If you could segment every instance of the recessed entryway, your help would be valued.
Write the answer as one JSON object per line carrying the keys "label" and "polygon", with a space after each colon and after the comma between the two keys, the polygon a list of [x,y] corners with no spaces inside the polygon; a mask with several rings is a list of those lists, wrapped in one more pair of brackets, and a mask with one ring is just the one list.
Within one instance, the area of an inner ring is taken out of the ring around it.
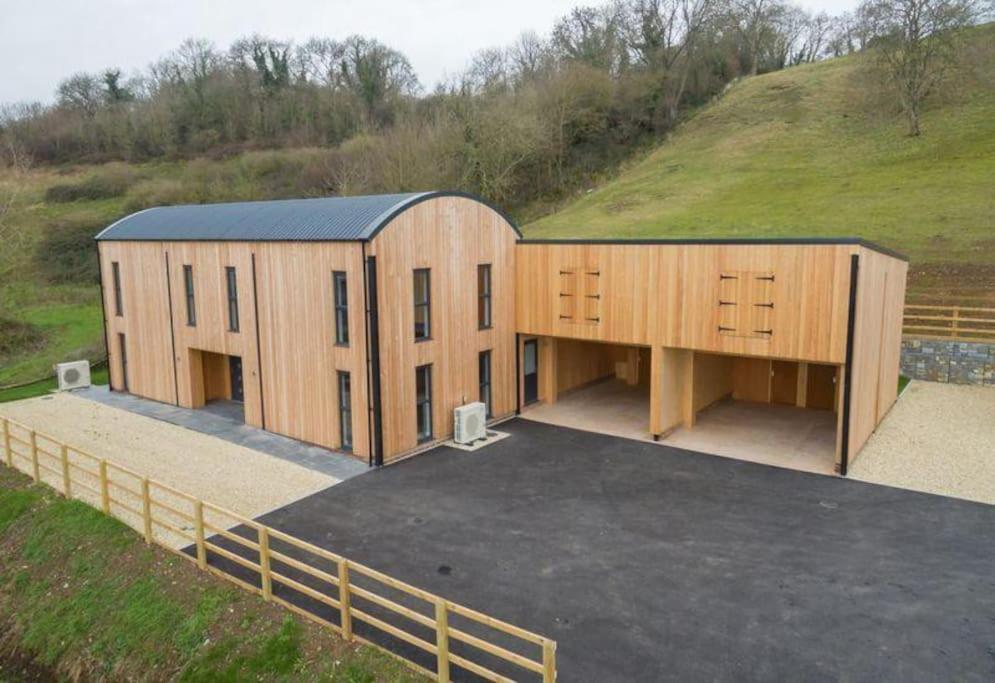
{"label": "recessed entryway", "polygon": [[190,381],[193,399],[193,407],[200,408],[227,418],[244,422],[244,383],[241,357],[197,349],[190,349]]}

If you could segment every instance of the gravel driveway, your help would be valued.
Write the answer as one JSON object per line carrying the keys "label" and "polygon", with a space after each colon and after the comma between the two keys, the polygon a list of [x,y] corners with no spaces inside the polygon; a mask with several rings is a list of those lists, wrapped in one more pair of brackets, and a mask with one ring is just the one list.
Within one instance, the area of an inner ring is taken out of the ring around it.
{"label": "gravel driveway", "polygon": [[[57,393],[43,397],[2,404],[0,414],[57,439],[99,458],[103,458],[183,492],[250,518],[255,517],[338,483],[338,479],[215,437],[64,393]],[[168,504],[189,511],[190,502],[160,489],[155,495]],[[164,530],[159,537],[177,548],[187,545],[189,540]],[[140,531],[141,519],[122,510],[115,510],[115,514]],[[231,520],[206,511],[205,520],[226,528],[233,525]],[[189,520],[174,516],[169,520],[174,526],[191,531]],[[75,496],[93,503],[94,496],[80,487]],[[125,501],[127,495],[112,488],[112,495]],[[54,451],[54,446],[39,439],[41,448]],[[135,483],[121,476],[122,482],[135,488]],[[127,499],[125,503],[138,508],[138,501]],[[54,477],[47,473],[43,477],[47,482]],[[82,458],[70,458],[84,465]],[[59,489],[61,481],[51,481]]]}
{"label": "gravel driveway", "polygon": [[849,475],[853,479],[981,502],[995,504],[995,387],[956,385],[912,380],[850,468]]}

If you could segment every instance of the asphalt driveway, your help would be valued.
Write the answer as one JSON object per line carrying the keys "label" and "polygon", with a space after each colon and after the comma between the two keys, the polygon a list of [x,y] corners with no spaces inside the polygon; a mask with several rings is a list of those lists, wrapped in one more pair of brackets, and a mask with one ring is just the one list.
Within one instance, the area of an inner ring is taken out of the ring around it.
{"label": "asphalt driveway", "polygon": [[560,681],[756,680],[853,681],[994,680],[995,676],[995,506],[774,468],[516,419],[500,427],[513,436],[473,454],[446,448],[352,479],[264,516],[266,523],[479,610],[558,640]]}

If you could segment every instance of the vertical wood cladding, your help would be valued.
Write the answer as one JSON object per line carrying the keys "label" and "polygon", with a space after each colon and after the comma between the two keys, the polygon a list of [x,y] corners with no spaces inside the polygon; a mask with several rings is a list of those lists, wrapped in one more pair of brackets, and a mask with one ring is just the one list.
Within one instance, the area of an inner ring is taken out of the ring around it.
{"label": "vertical wood cladding", "polygon": [[[103,284],[104,307],[106,312],[110,379],[112,388],[120,391],[125,389],[118,335],[123,334],[127,344],[128,388],[133,393],[166,403],[176,403],[176,387],[174,379],[165,258],[161,242],[112,243],[104,242],[98,245]],[[118,263],[122,309],[120,317],[116,313],[113,268],[113,262]]]}
{"label": "vertical wood cladding", "polygon": [[[653,346],[657,345],[722,353],[841,363],[845,355],[849,255],[858,247],[847,245],[688,245],[560,244],[519,244],[516,262],[518,285],[516,316],[519,333]],[[597,273],[597,324],[581,325],[573,323],[584,316],[575,303],[585,289],[578,276],[563,275],[580,269]]]}
{"label": "vertical wood cladding", "polygon": [[[341,447],[336,372],[349,372],[352,379],[353,452],[361,457],[368,455],[364,306],[361,244],[357,243],[221,242],[101,242],[99,246],[105,282],[112,282],[111,261],[120,263],[124,316],[108,315],[108,336],[125,333],[129,350],[129,390],[138,395],[187,407],[198,407],[216,394],[205,390],[205,358],[215,354],[241,357],[246,424],[264,426],[271,431],[330,448]],[[336,345],[333,270],[347,273],[350,345]],[[227,267],[236,269],[238,330],[230,330]],[[184,266],[191,266],[196,313],[195,325],[188,325]],[[116,391],[124,389],[114,345],[111,346],[111,384]],[[114,312],[113,288],[105,287],[105,304]],[[172,322],[167,287],[172,293]],[[168,286],[165,262],[170,261]],[[256,262],[253,282],[253,254]]]}
{"label": "vertical wood cladding", "polygon": [[[451,436],[453,408],[479,399],[478,352],[492,350],[492,410],[495,418],[515,412],[515,277],[516,235],[504,218],[483,204],[461,197],[442,197],[422,202],[396,217],[367,247],[367,253],[377,259],[384,451],[386,460],[418,447],[415,411],[415,367],[432,364],[433,437],[437,440]],[[414,269],[430,268],[431,308],[431,334],[428,340],[414,341]],[[492,327],[479,330],[477,265],[491,264],[492,306]]]}
{"label": "vertical wood cladding", "polygon": [[901,346],[901,330],[908,264],[862,247],[859,251],[859,262],[853,356],[850,375],[851,391],[849,442],[849,464],[854,462],[860,449],[897,399],[897,391]]}

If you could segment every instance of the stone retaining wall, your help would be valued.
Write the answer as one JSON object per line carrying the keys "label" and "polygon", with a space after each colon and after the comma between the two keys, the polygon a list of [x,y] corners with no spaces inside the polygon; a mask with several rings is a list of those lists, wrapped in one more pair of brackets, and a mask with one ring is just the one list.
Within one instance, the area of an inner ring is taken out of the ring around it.
{"label": "stone retaining wall", "polygon": [[905,337],[902,342],[901,374],[914,379],[951,383],[995,386],[995,343],[981,343]]}

